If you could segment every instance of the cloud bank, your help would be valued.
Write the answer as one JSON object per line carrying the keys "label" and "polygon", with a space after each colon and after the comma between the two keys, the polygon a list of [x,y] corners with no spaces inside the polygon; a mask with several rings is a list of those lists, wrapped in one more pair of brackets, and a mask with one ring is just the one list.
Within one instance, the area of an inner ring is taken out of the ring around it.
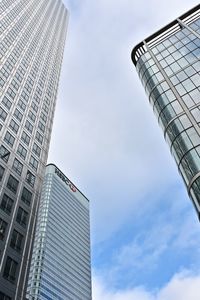
{"label": "cloud bank", "polygon": [[191,274],[186,272],[184,272],[175,275],[163,288],[157,291],[149,292],[143,287],[136,287],[136,288],[124,291],[113,291],[106,288],[100,278],[94,278],[93,283],[93,299],[96,300],[173,300],[177,299],[184,300],[199,300],[200,275]]}
{"label": "cloud bank", "polygon": [[[199,300],[198,294],[200,277],[195,272],[199,264],[199,226],[194,212],[167,146],[163,138],[130,58],[132,48],[143,39],[171,21],[199,2],[192,0],[137,1],[127,0],[63,0],[71,13],[63,67],[49,160],[57,164],[91,201],[92,261],[94,273],[93,300]],[[191,270],[183,273],[184,269]]]}
{"label": "cloud bank", "polygon": [[[91,207],[93,242],[97,243],[108,238],[122,226],[131,215],[138,210],[139,203],[143,201],[150,195],[157,194],[170,187],[177,179],[177,171],[148,102],[131,61],[130,55],[133,46],[145,37],[189,8],[195,1],[165,1],[159,2],[154,0],[148,2],[143,0],[138,3],[128,0],[102,0],[96,1],[86,0],[84,1],[64,1],[70,12],[69,26],[55,121],[49,161],[54,161],[79,187],[91,201]],[[102,220],[110,219],[110,226],[105,226]],[[154,201],[153,197],[149,197],[149,201]],[[174,9],[170,10],[173,4]]]}

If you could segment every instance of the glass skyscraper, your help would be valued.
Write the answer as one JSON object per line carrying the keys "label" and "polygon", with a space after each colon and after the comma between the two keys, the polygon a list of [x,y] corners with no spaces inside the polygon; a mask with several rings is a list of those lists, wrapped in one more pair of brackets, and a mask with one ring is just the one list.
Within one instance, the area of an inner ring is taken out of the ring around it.
{"label": "glass skyscraper", "polygon": [[67,11],[60,0],[1,0],[0,5],[0,127],[0,250],[0,300],[17,300],[24,299],[24,294],[26,290],[26,282],[35,224],[35,217],[37,213],[38,201],[45,170],[54,115],[57,91],[65,40],[67,24]]}
{"label": "glass skyscraper", "polygon": [[42,190],[41,198],[38,217],[29,278],[27,298],[30,300],[54,300],[91,300],[91,278],[90,255],[90,237],[89,214],[89,201],[55,165],[51,164],[46,167],[46,172]]}
{"label": "glass skyscraper", "polygon": [[143,84],[159,123],[163,130],[165,138],[169,145],[172,154],[176,161],[179,171],[182,176],[187,188],[189,194],[199,216],[200,214],[200,5],[198,5],[149,37],[145,39],[132,50],[132,59],[141,80]]}

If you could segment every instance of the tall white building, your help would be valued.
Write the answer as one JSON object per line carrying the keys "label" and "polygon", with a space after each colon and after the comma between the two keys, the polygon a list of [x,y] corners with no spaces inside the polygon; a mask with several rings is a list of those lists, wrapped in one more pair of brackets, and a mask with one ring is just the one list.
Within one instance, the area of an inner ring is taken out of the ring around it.
{"label": "tall white building", "polygon": [[27,298],[30,300],[44,300],[48,299],[65,300],[91,300],[91,278],[90,255],[90,236],[89,213],[89,201],[55,165],[51,164],[46,167],[45,179],[43,184],[34,244],[30,272],[28,287],[28,293]]}
{"label": "tall white building", "polygon": [[38,201],[45,170],[55,109],[57,92],[67,27],[67,11],[60,0],[1,0],[0,5],[0,114],[0,237],[0,300],[16,300],[23,299],[26,288],[26,281],[29,265],[29,258],[31,253],[35,222],[38,206]]}

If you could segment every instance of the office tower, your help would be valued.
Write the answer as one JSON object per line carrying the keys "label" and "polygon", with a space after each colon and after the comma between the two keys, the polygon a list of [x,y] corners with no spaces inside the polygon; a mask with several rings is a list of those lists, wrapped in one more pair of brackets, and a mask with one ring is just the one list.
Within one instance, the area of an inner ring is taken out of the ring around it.
{"label": "office tower", "polygon": [[67,300],[91,300],[91,278],[90,255],[90,237],[89,214],[89,201],[55,165],[49,164],[46,168],[46,172],[44,182],[42,187],[42,191],[33,250],[28,286],[28,293],[27,297],[29,300],[36,299],[44,300],[48,299]]}
{"label": "office tower", "polygon": [[0,20],[1,24],[0,31],[0,113],[0,187],[1,191],[0,196],[0,299],[13,300],[23,299],[25,288],[35,222],[41,186],[45,171],[53,120],[57,90],[66,33],[67,13],[61,1],[57,0],[7,0],[0,2]]}
{"label": "office tower", "polygon": [[141,80],[143,84],[159,123],[164,132],[164,136],[170,147],[171,152],[177,164],[179,171],[183,178],[190,196],[199,216],[200,213],[200,114],[200,35],[200,5],[198,5],[163,28],[144,40],[133,49],[132,54],[132,59]]}

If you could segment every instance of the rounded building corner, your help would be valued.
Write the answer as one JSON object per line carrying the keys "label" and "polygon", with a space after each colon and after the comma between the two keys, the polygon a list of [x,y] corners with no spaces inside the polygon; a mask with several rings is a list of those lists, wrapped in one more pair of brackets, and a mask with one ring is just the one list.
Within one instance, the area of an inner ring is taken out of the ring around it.
{"label": "rounded building corner", "polygon": [[58,167],[53,163],[49,163],[45,166],[47,167],[51,166]]}
{"label": "rounded building corner", "polygon": [[135,66],[137,65],[137,62],[140,56],[143,54],[140,50],[140,49],[144,44],[145,43],[141,42],[138,44],[132,49],[131,56],[132,61]]}

